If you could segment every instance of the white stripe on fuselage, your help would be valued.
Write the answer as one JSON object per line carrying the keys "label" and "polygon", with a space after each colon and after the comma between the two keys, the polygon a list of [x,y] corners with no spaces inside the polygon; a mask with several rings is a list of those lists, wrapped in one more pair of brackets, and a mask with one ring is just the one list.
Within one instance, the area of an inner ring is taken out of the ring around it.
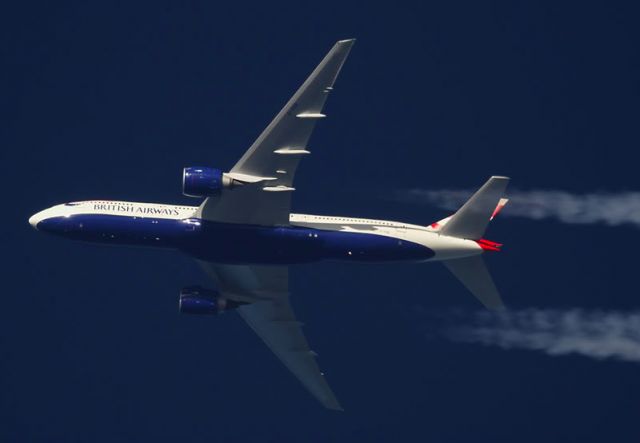
{"label": "white stripe on fuselage", "polygon": [[[44,211],[47,217],[61,216],[77,214],[93,214],[174,219],[181,219],[195,217],[198,206],[188,206],[120,201],[98,200],[88,201],[72,202],[55,206]],[[322,229],[340,230],[345,227],[350,227],[356,229],[371,229],[372,227],[410,229],[426,231],[427,227],[392,221],[346,217],[300,214],[290,214],[290,221],[293,226],[314,227]]]}
{"label": "white stripe on fuselage", "polygon": [[[325,230],[381,235],[420,244],[430,248],[436,252],[435,260],[462,257],[481,253],[482,249],[474,241],[444,236],[429,230],[428,227],[392,221],[346,217],[327,216],[303,214],[290,214],[290,225]],[[96,200],[90,201],[74,202],[58,205],[45,210],[33,216],[41,220],[50,217],[69,216],[79,214],[111,215],[141,218],[174,219],[178,220],[195,217],[198,207],[175,205],[118,201]]]}
{"label": "white stripe on fuselage", "polygon": [[125,216],[135,218],[140,218],[181,219],[194,217],[197,207],[160,204],[119,201],[98,200],[90,201],[72,202],[53,206],[33,216],[40,220],[53,217],[68,216],[81,214],[94,215],[108,215]]}

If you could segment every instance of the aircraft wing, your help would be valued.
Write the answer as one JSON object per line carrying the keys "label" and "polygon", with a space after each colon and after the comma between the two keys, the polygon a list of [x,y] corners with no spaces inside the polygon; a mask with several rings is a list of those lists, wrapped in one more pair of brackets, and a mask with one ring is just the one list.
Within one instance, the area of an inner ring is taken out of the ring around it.
{"label": "aircraft wing", "polygon": [[285,225],[289,223],[290,203],[295,173],[300,159],[310,153],[308,142],[317,121],[325,117],[322,113],[325,102],[344,63],[355,40],[338,41],[298,90],[235,165],[227,175],[235,180],[244,184],[222,193],[218,196],[207,198],[199,208],[199,216],[205,219],[222,222],[273,225]]}
{"label": "aircraft wing", "polygon": [[315,359],[316,354],[310,349],[301,328],[302,324],[297,320],[289,302],[288,283],[288,266],[222,265],[199,261],[199,263],[214,280],[222,294],[230,299],[249,303],[236,309],[240,315],[272,351],[301,382],[325,407],[335,410],[343,410],[320,370]]}

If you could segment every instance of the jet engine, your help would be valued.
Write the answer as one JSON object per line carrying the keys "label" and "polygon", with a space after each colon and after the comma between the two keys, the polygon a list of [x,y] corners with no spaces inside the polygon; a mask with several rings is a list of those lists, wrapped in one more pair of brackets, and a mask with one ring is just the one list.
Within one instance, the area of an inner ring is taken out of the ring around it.
{"label": "jet engine", "polygon": [[180,291],[179,304],[179,312],[185,314],[210,315],[216,315],[226,311],[234,309],[246,303],[244,303],[231,300],[222,296],[218,291],[206,289],[198,286],[185,287]]}
{"label": "jet engine", "polygon": [[229,177],[219,169],[204,167],[185,167],[183,170],[183,194],[190,197],[205,197],[219,194],[223,189],[232,187],[234,180]]}

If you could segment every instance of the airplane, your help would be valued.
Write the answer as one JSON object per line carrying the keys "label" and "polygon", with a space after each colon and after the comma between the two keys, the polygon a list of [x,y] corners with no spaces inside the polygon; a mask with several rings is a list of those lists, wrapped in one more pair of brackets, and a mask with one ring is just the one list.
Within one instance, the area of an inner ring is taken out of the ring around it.
{"label": "airplane", "polygon": [[192,166],[183,168],[182,189],[183,195],[205,199],[197,206],[98,200],[69,202],[48,208],[30,217],[29,222],[37,230],[74,240],[111,244],[174,249],[193,257],[213,280],[214,288],[191,286],[183,288],[179,295],[179,312],[187,314],[214,315],[233,310],[237,312],[312,395],[328,409],[343,410],[319,368],[289,301],[288,273],[290,265],[328,260],[352,262],[441,262],[489,309],[503,308],[501,298],[481,256],[485,251],[499,251],[502,245],[482,238],[490,221],[509,201],[503,198],[509,178],[494,175],[452,216],[426,226],[383,220],[292,213],[290,209],[295,175],[300,160],[311,153],[308,142],[316,123],[325,117],[324,104],[355,41],[350,39],[338,41],[302,85],[233,167],[227,172],[207,166]]}

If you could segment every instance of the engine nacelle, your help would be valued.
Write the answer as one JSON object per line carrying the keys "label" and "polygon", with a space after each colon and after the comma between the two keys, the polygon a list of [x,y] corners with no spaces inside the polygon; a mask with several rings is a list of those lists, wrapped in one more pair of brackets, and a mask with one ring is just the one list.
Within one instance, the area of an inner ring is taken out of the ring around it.
{"label": "engine nacelle", "polygon": [[219,194],[225,188],[231,187],[233,180],[226,176],[221,170],[207,167],[185,167],[183,170],[183,194],[190,197],[205,197]]}
{"label": "engine nacelle", "polygon": [[216,315],[228,310],[232,310],[243,304],[243,303],[230,300],[222,296],[218,291],[207,289],[197,286],[183,288],[180,292],[179,303],[179,312],[185,314],[210,315]]}

